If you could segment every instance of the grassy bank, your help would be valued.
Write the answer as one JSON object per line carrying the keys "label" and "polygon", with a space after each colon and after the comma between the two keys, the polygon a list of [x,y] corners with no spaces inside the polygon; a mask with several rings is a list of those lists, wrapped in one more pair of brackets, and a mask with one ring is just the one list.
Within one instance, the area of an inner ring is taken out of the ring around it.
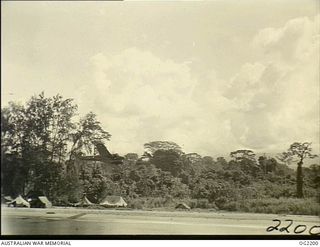
{"label": "grassy bank", "polygon": [[320,205],[315,198],[297,199],[299,198],[271,198],[249,199],[233,201],[219,201],[210,203],[207,199],[184,199],[179,200],[170,198],[156,198],[149,197],[145,198],[137,198],[128,200],[128,207],[135,209],[174,209],[178,203],[183,202],[190,206],[193,209],[207,209],[211,211],[216,210],[223,210],[235,212],[265,213],[274,214],[283,214],[306,215],[320,215]]}
{"label": "grassy bank", "polygon": [[313,198],[302,199],[294,198],[278,198],[280,199],[272,198],[264,198],[262,199],[249,199],[238,201],[234,201],[228,202],[223,205],[221,205],[220,209],[231,211],[236,211],[258,213],[286,214],[312,215],[320,215],[320,204]]}

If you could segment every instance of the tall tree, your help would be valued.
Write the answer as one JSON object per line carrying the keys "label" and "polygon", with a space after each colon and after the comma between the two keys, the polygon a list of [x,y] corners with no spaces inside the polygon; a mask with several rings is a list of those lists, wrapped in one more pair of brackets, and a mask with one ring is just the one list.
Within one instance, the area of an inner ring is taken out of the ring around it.
{"label": "tall tree", "polygon": [[[101,190],[99,193],[103,191],[102,187],[104,186],[103,184],[104,178],[98,179],[97,177],[94,179],[95,183],[95,189],[89,189],[93,182],[91,180],[90,170],[89,167],[83,166],[76,162],[75,161],[75,157],[84,153],[88,153],[91,154],[95,152],[95,143],[104,143],[104,141],[109,140],[111,136],[108,132],[104,130],[97,118],[96,114],[89,112],[77,123],[74,131],[70,134],[72,143],[71,148],[69,155],[69,160],[65,163],[67,163],[67,178],[72,178],[70,185],[78,186],[86,193],[92,198],[92,191],[97,191],[98,186]],[[76,198],[78,196],[74,195],[72,196]],[[100,173],[102,168],[100,166]],[[81,190],[78,191],[81,193]]]}
{"label": "tall tree", "polygon": [[8,106],[1,110],[1,147],[3,152],[17,153],[21,155],[23,145],[26,141],[26,134],[27,130],[25,124],[26,115],[24,106],[13,102],[9,102]]}
{"label": "tall tree", "polygon": [[134,153],[129,153],[125,155],[124,158],[124,164],[129,165],[135,165],[139,158],[138,154]]}
{"label": "tall tree", "polygon": [[254,160],[255,160],[255,155],[253,151],[252,150],[248,150],[244,149],[246,150],[237,150],[230,153],[231,158],[235,160],[236,161],[242,161],[243,159]]}
{"label": "tall tree", "polygon": [[165,151],[169,150],[173,150],[177,153],[182,155],[182,151],[180,146],[174,142],[166,141],[154,141],[152,142],[151,142],[144,144],[145,152],[151,156],[158,150],[165,150]]}
{"label": "tall tree", "polygon": [[251,150],[237,150],[232,152],[231,151],[230,155],[233,160],[230,161],[229,164],[234,162],[240,166],[243,171],[247,173],[252,175],[253,177],[257,177],[257,176],[261,171],[261,169],[257,163],[256,159],[255,158],[255,153]]}
{"label": "tall tree", "polygon": [[[48,169],[55,170],[59,175],[66,153],[66,149],[70,133],[73,127],[72,118],[74,115],[77,107],[73,104],[72,99],[64,99],[59,95],[52,97],[45,97],[43,92],[38,95],[31,97],[24,106],[15,103],[11,103],[2,110],[1,120],[2,120],[1,132],[2,138],[2,149],[4,156],[9,158],[3,161],[5,168],[8,164],[12,164],[8,171],[15,167],[16,169],[15,176],[12,180],[12,184],[19,180],[19,184],[23,184],[20,193],[26,193],[29,188],[36,186],[41,186],[49,183],[45,181],[49,177],[42,172]],[[50,184],[57,184],[54,180],[60,178],[50,172],[52,180]],[[46,165],[46,169],[42,168]]]}
{"label": "tall tree", "polygon": [[51,161],[61,162],[65,157],[67,144],[70,138],[70,134],[74,127],[72,120],[77,108],[72,99],[63,99],[63,96],[58,95],[46,98],[43,92],[37,96],[33,96],[27,103],[25,113],[26,117],[25,122],[26,127],[30,130],[29,137],[32,145],[39,148],[42,152],[46,154]]}
{"label": "tall tree", "polygon": [[87,113],[76,125],[76,131],[72,135],[72,145],[69,159],[71,160],[75,154],[80,153],[84,150],[91,154],[93,146],[95,142],[103,142],[110,139],[111,135],[106,131],[102,127],[100,122],[97,119],[97,115],[92,112]]}
{"label": "tall tree", "polygon": [[275,171],[278,164],[275,158],[269,158],[265,156],[259,156],[258,161],[260,167],[265,174],[270,173],[268,172],[273,172]]}
{"label": "tall tree", "polygon": [[169,150],[161,150],[161,149],[156,151],[150,161],[153,164],[158,168],[164,171],[168,171],[169,172],[174,176],[178,176],[182,169],[182,163],[180,160],[180,154],[176,152],[177,151],[171,149]]}
{"label": "tall tree", "polygon": [[64,99],[59,95],[55,95],[51,100],[52,116],[48,130],[50,134],[49,149],[51,153],[51,161],[55,160],[59,163],[64,159],[67,153],[67,143],[70,139],[70,133],[75,127],[74,123],[71,121],[76,112],[77,106],[73,104],[73,99]]}
{"label": "tall tree", "polygon": [[311,153],[312,151],[311,144],[313,143],[309,142],[306,142],[302,143],[298,142],[294,142],[296,143],[291,144],[289,148],[286,152],[283,152],[279,157],[278,155],[279,160],[286,162],[297,162],[296,185],[296,194],[298,198],[302,198],[303,196],[303,181],[302,166],[305,160],[305,159],[309,158],[311,159],[317,157],[317,155]]}
{"label": "tall tree", "polygon": [[[28,120],[31,116],[27,115],[25,106],[13,102],[9,102],[8,106],[1,110],[1,135],[2,167],[1,172],[4,183],[1,185],[5,187],[4,189],[9,194],[24,194],[31,178],[29,175],[32,165],[31,161],[35,158],[33,141],[31,139],[32,126],[27,124]],[[7,179],[9,177],[12,179]]]}

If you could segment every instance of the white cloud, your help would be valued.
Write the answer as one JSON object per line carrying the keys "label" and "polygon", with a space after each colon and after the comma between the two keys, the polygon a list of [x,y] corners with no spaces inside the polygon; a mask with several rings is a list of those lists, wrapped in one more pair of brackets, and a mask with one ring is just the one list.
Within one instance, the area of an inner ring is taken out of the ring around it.
{"label": "white cloud", "polygon": [[236,76],[231,79],[230,85],[225,95],[235,103],[235,108],[238,113],[231,116],[235,136],[239,132],[246,134],[239,134],[239,139],[245,146],[260,149],[278,149],[289,144],[294,141],[313,141],[315,149],[319,149],[319,45],[319,15],[312,20],[304,17],[290,20],[282,28],[267,28],[260,31],[253,40],[253,47],[262,54],[258,63],[244,65]]}
{"label": "white cloud", "polygon": [[[113,149],[125,152],[129,149],[133,149],[137,150],[135,146],[140,146],[149,141],[161,139],[169,139],[179,142],[179,136],[173,137],[169,134],[170,130],[193,118],[197,107],[191,99],[192,93],[196,82],[191,76],[189,67],[185,63],[179,64],[171,60],[162,60],[156,56],[149,52],[139,50],[135,48],[131,48],[121,52],[120,54],[112,55],[98,54],[92,57],[91,61],[93,66],[94,77],[94,81],[81,89],[83,102],[88,102],[89,98],[88,108],[97,112],[108,130],[114,135],[112,145]],[[130,143],[128,147],[124,142]]]}
{"label": "white cloud", "polygon": [[86,87],[80,89],[82,110],[92,110],[98,114],[104,126],[113,136],[111,144],[112,151],[123,153],[135,151],[141,154],[144,143],[156,140],[171,140],[181,145],[186,152],[197,152],[203,155],[211,155],[227,153],[238,148],[249,148],[261,152],[284,151],[293,141],[313,141],[315,149],[319,148],[319,67],[319,15],[312,20],[304,17],[290,20],[279,28],[270,27],[259,31],[252,41],[252,48],[257,51],[256,61],[243,64],[237,73],[228,80],[219,79],[213,70],[200,78],[191,73],[192,62],[179,63],[172,60],[161,59],[151,52],[132,48],[124,50],[117,54],[109,54],[101,53],[94,55],[91,60],[93,79]]}
{"label": "white cloud", "polygon": [[319,49],[319,14],[312,19],[305,17],[298,18],[290,20],[282,27],[278,28],[266,28],[260,31],[255,37],[253,43],[254,46],[264,53],[266,59],[268,59],[272,62],[282,63],[286,66],[286,63],[295,64],[302,62],[314,55],[315,49]]}

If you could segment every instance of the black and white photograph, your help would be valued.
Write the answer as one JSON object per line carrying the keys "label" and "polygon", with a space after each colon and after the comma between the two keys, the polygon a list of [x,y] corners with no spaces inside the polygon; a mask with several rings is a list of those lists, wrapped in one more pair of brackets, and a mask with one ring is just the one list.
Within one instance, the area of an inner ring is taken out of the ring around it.
{"label": "black and white photograph", "polygon": [[210,1],[1,1],[1,237],[25,236],[126,237],[180,238],[195,237],[252,237],[317,238],[320,234],[320,32],[320,1],[316,0],[214,0]]}

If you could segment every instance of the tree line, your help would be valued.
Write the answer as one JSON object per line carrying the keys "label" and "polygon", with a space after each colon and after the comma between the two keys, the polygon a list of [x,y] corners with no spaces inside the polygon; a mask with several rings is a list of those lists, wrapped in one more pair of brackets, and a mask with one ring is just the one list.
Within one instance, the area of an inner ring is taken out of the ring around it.
{"label": "tree line", "polygon": [[[320,167],[317,163],[307,167],[302,167],[305,159],[317,157],[312,152],[310,143],[293,143],[288,149],[276,158],[263,155],[258,157],[252,150],[236,150],[231,152],[229,157],[219,157],[215,159],[210,156],[202,156],[196,153],[185,153],[178,144],[168,141],[155,141],[144,144],[144,153],[140,155],[135,153],[129,153],[124,156],[123,162],[107,173],[105,165],[101,162],[89,162],[85,165],[78,168],[74,166],[77,158],[89,154],[96,154],[94,143],[98,141],[103,143],[111,139],[111,134],[103,129],[95,114],[91,112],[82,117],[77,114],[77,106],[72,99],[65,99],[59,95],[47,97],[42,93],[30,98],[24,105],[13,102],[1,109],[1,162],[2,194],[9,195],[25,195],[30,191],[41,191],[56,204],[78,201],[85,194],[92,202],[97,202],[106,195],[121,195],[130,202],[140,198],[175,198],[183,200],[194,200],[199,207],[215,207],[223,210],[229,203],[245,199],[270,198],[319,198],[320,178]],[[288,167],[288,162],[297,162],[297,170]],[[72,169],[81,169],[73,173]]]}

